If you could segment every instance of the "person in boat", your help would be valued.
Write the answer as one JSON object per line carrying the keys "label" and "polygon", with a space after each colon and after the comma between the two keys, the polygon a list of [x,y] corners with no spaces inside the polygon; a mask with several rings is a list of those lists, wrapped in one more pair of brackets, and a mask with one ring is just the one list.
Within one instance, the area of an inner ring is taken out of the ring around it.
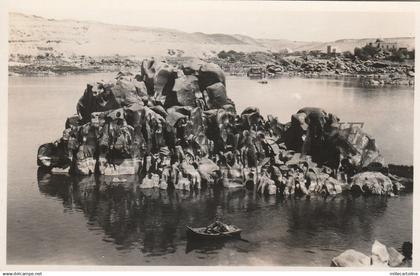
{"label": "person in boat", "polygon": [[215,234],[227,232],[232,231],[232,227],[217,220],[215,222],[206,227],[205,231],[203,232],[210,234]]}

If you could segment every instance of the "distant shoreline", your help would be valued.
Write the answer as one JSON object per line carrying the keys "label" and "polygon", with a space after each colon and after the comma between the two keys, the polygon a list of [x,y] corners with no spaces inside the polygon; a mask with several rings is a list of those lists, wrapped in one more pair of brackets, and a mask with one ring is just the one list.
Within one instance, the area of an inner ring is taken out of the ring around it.
{"label": "distant shoreline", "polygon": [[[273,78],[294,77],[303,78],[354,79],[358,81],[360,86],[369,87],[397,87],[399,86],[414,87],[414,65],[408,65],[404,63],[384,63],[376,62],[369,66],[363,64],[357,64],[352,61],[344,61],[335,59],[327,60],[322,62],[318,60],[308,61],[300,67],[288,68],[277,64],[265,65],[262,61],[260,65],[251,64],[247,64],[239,62],[226,64],[223,60],[213,58],[210,61],[215,63],[222,67],[227,75],[243,77],[247,77],[247,72],[249,68],[257,66],[265,70],[269,66],[275,69],[280,67],[279,72],[266,74],[268,79]],[[59,58],[50,58],[27,63],[21,62],[9,62],[9,76],[51,76],[75,74],[117,72],[121,71],[140,72],[140,63],[134,59],[123,57],[105,57],[97,61],[87,56],[81,63],[79,59],[70,61],[64,61]],[[331,64],[331,60],[341,68],[334,68],[326,67],[326,64]],[[177,59],[168,57],[168,63],[177,63]],[[362,72],[355,72],[348,69],[361,67]],[[383,68],[377,68],[374,66],[383,66]]]}

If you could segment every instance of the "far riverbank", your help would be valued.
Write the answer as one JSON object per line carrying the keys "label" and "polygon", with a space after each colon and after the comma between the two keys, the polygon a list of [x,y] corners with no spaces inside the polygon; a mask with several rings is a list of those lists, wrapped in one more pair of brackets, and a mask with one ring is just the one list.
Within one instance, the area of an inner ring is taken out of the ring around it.
{"label": "far riverbank", "polygon": [[[414,61],[399,62],[383,61],[364,61],[338,57],[319,58],[294,56],[282,58],[278,60],[269,60],[261,58],[258,62],[252,60],[245,62],[240,61],[234,62],[215,57],[206,59],[219,65],[227,75],[246,76],[251,69],[263,72],[263,76],[269,78],[294,77],[303,78],[331,78],[338,79],[353,78],[358,81],[359,85],[365,87],[403,86],[414,87]],[[84,56],[63,57],[59,56],[21,56],[9,60],[9,76],[50,76],[74,74],[113,72],[123,71],[140,72],[140,58],[131,56],[92,57]],[[185,57],[163,57],[170,63],[178,64],[194,58]]]}

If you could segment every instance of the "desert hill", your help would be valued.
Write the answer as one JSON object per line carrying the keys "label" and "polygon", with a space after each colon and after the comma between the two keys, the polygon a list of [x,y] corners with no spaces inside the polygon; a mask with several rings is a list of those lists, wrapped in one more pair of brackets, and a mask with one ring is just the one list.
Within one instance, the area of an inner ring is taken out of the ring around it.
{"label": "desert hill", "polygon": [[[367,42],[373,42],[377,38],[357,39],[346,39],[329,42],[314,42],[292,41],[284,39],[258,39],[243,35],[217,34],[207,34],[199,32],[189,33],[171,29],[138,27],[134,26],[114,25],[91,21],[61,20],[49,19],[37,16],[18,13],[9,13],[9,54],[35,55],[48,53],[65,55],[108,56],[118,55],[125,56],[135,56],[139,57],[176,55],[202,57],[210,57],[222,50],[231,50],[247,52],[260,51],[271,51],[275,52],[287,49],[293,51],[325,50],[328,44],[340,51],[352,51],[356,47],[364,46]],[[402,47],[414,48],[414,38],[408,37],[406,38],[384,38],[385,41],[397,42]]]}

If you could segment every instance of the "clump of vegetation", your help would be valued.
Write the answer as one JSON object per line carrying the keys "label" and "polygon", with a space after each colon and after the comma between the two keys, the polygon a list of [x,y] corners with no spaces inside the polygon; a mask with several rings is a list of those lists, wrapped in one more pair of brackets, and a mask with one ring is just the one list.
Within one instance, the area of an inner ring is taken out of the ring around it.
{"label": "clump of vegetation", "polygon": [[407,48],[399,48],[385,49],[378,47],[374,45],[369,44],[361,48],[357,47],[354,50],[354,56],[355,56],[362,60],[377,59],[383,59],[397,62],[401,62],[408,59],[414,59],[414,50],[408,52]]}
{"label": "clump of vegetation", "polygon": [[225,51],[223,50],[217,54],[217,58],[221,60],[223,60],[223,62],[232,63],[258,64],[275,63],[276,63],[276,57],[273,53],[260,51],[254,52],[245,53],[243,52],[237,52],[233,50]]}
{"label": "clump of vegetation", "polygon": [[405,48],[400,48],[400,49],[392,51],[391,55],[387,58],[392,61],[394,61],[401,62],[408,59],[414,59],[415,54],[414,50],[410,51],[409,51]]}
{"label": "clump of vegetation", "polygon": [[372,59],[377,57],[381,51],[381,49],[379,48],[368,44],[368,45],[365,46],[361,48],[357,47],[354,50],[354,55],[359,58],[359,59],[364,60]]}
{"label": "clump of vegetation", "polygon": [[233,50],[225,51],[223,50],[217,54],[218,58],[227,60],[229,62],[236,62],[242,60],[246,55],[245,53],[241,52],[237,52]]}

